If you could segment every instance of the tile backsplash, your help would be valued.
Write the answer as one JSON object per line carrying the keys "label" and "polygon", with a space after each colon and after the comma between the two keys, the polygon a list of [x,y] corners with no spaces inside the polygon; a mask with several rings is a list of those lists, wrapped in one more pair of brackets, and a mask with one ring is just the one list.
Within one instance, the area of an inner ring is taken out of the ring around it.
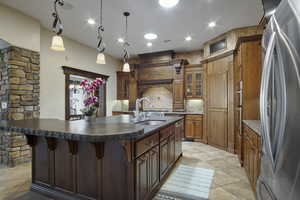
{"label": "tile backsplash", "polygon": [[[172,93],[166,89],[162,87],[158,88],[151,88],[146,91],[143,96],[147,96],[151,99],[152,105],[146,102],[143,103],[143,109],[146,110],[151,110],[168,111],[172,111],[173,107],[173,100]],[[185,111],[188,112],[204,112],[204,101],[201,99],[194,99],[190,100],[186,100],[185,103]],[[127,100],[115,100],[113,104],[113,106],[112,110],[115,111],[128,111],[129,109],[129,101]]]}
{"label": "tile backsplash", "polygon": [[204,101],[201,99],[193,99],[191,100],[186,100],[185,103],[186,112],[204,112]]}
{"label": "tile backsplash", "polygon": [[151,104],[147,102],[144,102],[143,105],[143,109],[146,110],[161,110],[172,111],[173,107],[173,94],[167,89],[163,87],[153,87],[148,89],[144,92],[143,97],[149,97]]}
{"label": "tile backsplash", "polygon": [[129,101],[127,100],[115,100],[113,104],[112,109],[114,111],[128,111],[129,109]]}

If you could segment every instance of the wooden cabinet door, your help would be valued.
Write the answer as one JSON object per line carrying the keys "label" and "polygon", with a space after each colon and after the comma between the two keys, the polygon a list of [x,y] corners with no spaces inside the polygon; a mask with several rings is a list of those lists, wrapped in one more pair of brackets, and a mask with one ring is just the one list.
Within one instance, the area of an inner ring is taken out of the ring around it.
{"label": "wooden cabinet door", "polygon": [[127,76],[123,81],[123,92],[124,90],[123,97],[125,99],[129,99],[129,77],[127,80]]}
{"label": "wooden cabinet door", "polygon": [[238,156],[239,160],[241,164],[242,165],[243,165],[242,154],[242,136],[238,133],[236,133],[236,145],[235,143],[236,147],[236,153]]}
{"label": "wooden cabinet door", "polygon": [[175,161],[175,136],[174,134],[170,136],[169,141],[169,146],[168,144],[169,152],[168,167],[170,167]]}
{"label": "wooden cabinet door", "polygon": [[173,108],[175,111],[178,110],[183,110],[184,108],[184,84],[183,80],[174,80],[173,83]]}
{"label": "wooden cabinet door", "polygon": [[207,70],[207,126],[208,144],[215,146],[222,149],[227,150],[228,146],[228,66],[228,62],[227,57],[219,60],[208,63]]}
{"label": "wooden cabinet door", "polygon": [[168,168],[168,158],[169,152],[168,143],[168,139],[167,139],[162,142],[161,141],[160,148],[160,179],[162,179],[166,173]]}
{"label": "wooden cabinet door", "polygon": [[139,200],[143,200],[147,198],[149,191],[149,154],[147,153],[143,155],[136,159],[136,199]]}
{"label": "wooden cabinet door", "polygon": [[121,77],[117,72],[117,99],[119,100],[123,99],[123,94],[122,89],[123,85],[122,87],[122,81]]}
{"label": "wooden cabinet door", "polygon": [[194,132],[193,130],[194,136],[195,137],[193,138],[202,140],[204,139],[203,136],[203,120],[197,120],[193,121],[193,126]]}
{"label": "wooden cabinet door", "polygon": [[188,99],[189,97],[192,98],[193,96],[193,73],[191,72],[186,72],[185,77],[185,95]]}
{"label": "wooden cabinet door", "polygon": [[249,155],[250,149],[249,151],[250,146],[249,141],[246,135],[244,138],[244,152],[243,150],[244,163],[243,161],[244,167],[246,172],[248,177],[249,177],[250,172],[249,167]]}
{"label": "wooden cabinet door", "polygon": [[194,75],[194,79],[193,81],[194,85],[193,83],[194,89],[193,87],[194,93],[194,98],[202,98],[203,94],[203,72],[195,72]]}
{"label": "wooden cabinet door", "polygon": [[193,138],[194,136],[194,125],[193,120],[186,119],[185,122],[185,137],[188,138]]}
{"label": "wooden cabinet door", "polygon": [[202,98],[203,96],[203,68],[202,68],[199,66],[190,66],[187,70],[186,68],[185,77],[185,94],[186,98]]}
{"label": "wooden cabinet door", "polygon": [[117,99],[120,100],[124,100],[129,99],[129,84],[130,82],[129,77],[129,73],[125,72],[117,72]]}
{"label": "wooden cabinet door", "polygon": [[225,150],[227,149],[227,111],[220,109],[209,109],[207,114],[208,116],[208,144],[212,145]]}
{"label": "wooden cabinet door", "polygon": [[157,146],[153,148],[149,151],[149,178],[150,184],[149,182],[150,190],[151,192],[159,183],[159,146]]}

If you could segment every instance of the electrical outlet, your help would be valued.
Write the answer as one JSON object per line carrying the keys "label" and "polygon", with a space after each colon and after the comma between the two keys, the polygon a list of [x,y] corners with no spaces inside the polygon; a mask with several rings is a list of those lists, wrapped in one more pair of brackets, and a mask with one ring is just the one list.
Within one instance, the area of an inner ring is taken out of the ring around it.
{"label": "electrical outlet", "polygon": [[7,109],[7,102],[2,102],[1,105],[2,109]]}

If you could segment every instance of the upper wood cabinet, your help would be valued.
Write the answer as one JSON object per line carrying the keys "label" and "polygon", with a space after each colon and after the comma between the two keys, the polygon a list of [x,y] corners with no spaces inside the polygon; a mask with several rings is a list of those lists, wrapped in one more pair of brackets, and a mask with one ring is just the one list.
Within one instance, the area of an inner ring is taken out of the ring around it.
{"label": "upper wood cabinet", "polygon": [[202,98],[203,96],[203,77],[204,73],[201,67],[201,65],[187,65],[185,71],[185,95],[186,99],[193,98]]}
{"label": "upper wood cabinet", "polygon": [[117,72],[117,99],[120,100],[128,100],[129,98],[129,91],[130,77],[130,73],[126,72]]}
{"label": "upper wood cabinet", "polygon": [[173,111],[184,111],[185,107],[184,106],[184,96],[185,98],[184,92],[185,88],[184,87],[184,79],[185,73],[184,69],[186,64],[188,64],[186,60],[174,60],[173,62],[172,60],[173,66]]}

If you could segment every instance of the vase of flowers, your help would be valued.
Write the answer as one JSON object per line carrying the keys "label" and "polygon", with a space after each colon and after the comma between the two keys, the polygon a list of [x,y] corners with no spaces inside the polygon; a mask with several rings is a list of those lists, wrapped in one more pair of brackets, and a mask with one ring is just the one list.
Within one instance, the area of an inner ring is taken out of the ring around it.
{"label": "vase of flowers", "polygon": [[102,79],[100,78],[98,78],[93,81],[85,80],[83,80],[80,84],[80,85],[83,89],[84,93],[84,104],[85,108],[80,111],[84,114],[86,120],[92,120],[96,115],[98,101],[98,97],[96,95],[95,97],[95,92],[99,86],[103,85],[106,82]]}

